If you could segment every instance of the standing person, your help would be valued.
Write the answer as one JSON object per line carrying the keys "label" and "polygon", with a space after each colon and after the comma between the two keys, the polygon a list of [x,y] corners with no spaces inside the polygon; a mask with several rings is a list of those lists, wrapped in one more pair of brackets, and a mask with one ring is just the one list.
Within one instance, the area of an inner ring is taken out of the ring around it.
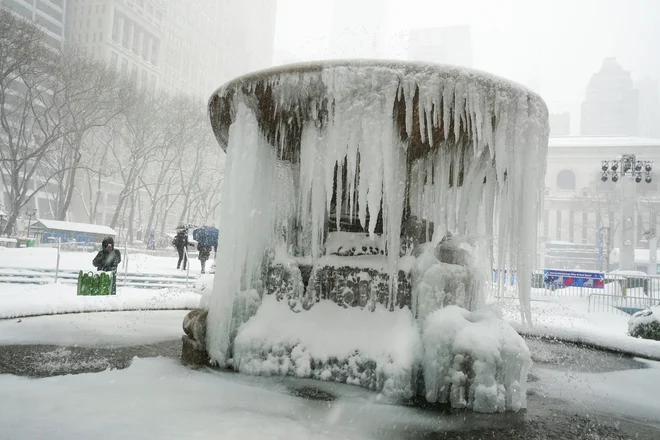
{"label": "standing person", "polygon": [[185,250],[189,244],[188,239],[188,231],[187,227],[183,226],[179,226],[177,229],[177,233],[172,242],[173,245],[177,250],[179,256],[177,265],[177,269],[180,269],[183,260],[183,270],[186,270],[187,264],[187,256]]}
{"label": "standing person", "polygon": [[100,271],[116,272],[119,264],[121,261],[121,254],[119,250],[114,248],[114,239],[111,237],[106,237],[102,242],[102,249],[93,260],[92,264]]}
{"label": "standing person", "polygon": [[212,247],[201,243],[198,243],[199,259],[201,263],[201,273],[205,275],[205,265],[207,260],[209,259]]}
{"label": "standing person", "polygon": [[155,250],[156,248],[155,230],[151,230],[148,241],[147,245],[147,249],[150,250]]}
{"label": "standing person", "polygon": [[117,249],[114,248],[114,239],[111,237],[106,237],[102,242],[102,248],[101,250],[92,261],[93,266],[97,268],[98,271],[112,272],[113,283],[112,284],[112,295],[116,295],[116,275],[117,269],[121,261],[121,252]]}
{"label": "standing person", "polygon": [[197,248],[199,252],[199,258],[201,265],[201,273],[205,274],[205,265],[209,258],[210,257],[211,249],[214,249],[217,254],[217,241],[218,239],[217,228],[207,226],[203,226],[193,231],[193,238],[198,242]]}

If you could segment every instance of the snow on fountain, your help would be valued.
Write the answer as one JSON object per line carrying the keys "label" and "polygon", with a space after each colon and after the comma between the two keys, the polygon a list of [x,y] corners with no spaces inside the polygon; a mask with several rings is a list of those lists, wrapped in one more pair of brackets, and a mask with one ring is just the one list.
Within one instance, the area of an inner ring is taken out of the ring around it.
{"label": "snow on fountain", "polygon": [[[523,322],[532,322],[529,301],[531,271],[536,252],[536,228],[542,200],[548,135],[547,110],[541,98],[514,83],[480,72],[444,66],[394,62],[347,61],[282,67],[241,77],[220,88],[210,100],[210,112],[214,130],[227,155],[216,272],[212,294],[203,296],[202,306],[209,308],[206,346],[213,363],[259,374],[289,374],[324,379],[322,372],[308,372],[304,353],[318,350],[318,342],[302,347],[314,313],[329,312],[330,304],[294,316],[279,330],[276,323],[287,319],[288,306],[266,298],[251,321],[257,307],[236,307],[263,296],[264,253],[269,249],[297,246],[297,257],[316,262],[323,254],[329,220],[340,230],[340,209],[330,218],[332,204],[346,209],[375,240],[378,214],[382,215],[382,242],[386,251],[380,264],[389,275],[389,296],[381,311],[387,315],[398,302],[397,275],[404,265],[413,273],[412,309],[397,310],[398,322],[406,322],[419,335],[418,325],[431,330],[422,336],[426,353],[415,347],[408,348],[405,375],[386,374],[381,382],[414,381],[411,367],[438,348],[427,343],[439,326],[433,307],[418,314],[419,298],[434,291],[439,275],[423,274],[425,269],[443,272],[438,259],[421,265],[401,263],[401,223],[410,212],[434,227],[433,244],[450,235],[479,238],[480,268],[489,272],[495,266],[517,271]],[[483,384],[496,392],[483,394],[495,404],[474,401],[480,390],[455,399],[468,406],[493,410],[524,408],[525,355],[507,375],[508,384],[495,383],[495,369]],[[497,342],[498,335],[507,340],[490,319],[475,318],[466,311],[460,327],[492,328],[496,334],[489,340],[510,348],[521,342]],[[298,365],[289,365],[272,354],[279,331],[291,343],[288,352],[298,350]],[[399,353],[386,342],[374,343],[375,359],[390,359]],[[442,387],[427,390],[427,397],[442,402]],[[365,311],[352,311],[358,326],[365,321]],[[445,380],[425,367],[425,380]],[[408,395],[414,387],[402,386],[393,395]],[[291,322],[300,322],[300,336],[296,338]],[[474,359],[475,371],[483,366],[483,358]],[[475,298],[467,308],[481,304],[484,298]],[[419,348],[419,337],[405,339]],[[400,312],[421,320],[400,318]],[[379,371],[393,371],[381,362]],[[455,277],[468,277],[467,268]],[[327,372],[325,379],[339,380]],[[512,353],[495,348],[503,356]],[[447,370],[448,357],[441,368]]]}

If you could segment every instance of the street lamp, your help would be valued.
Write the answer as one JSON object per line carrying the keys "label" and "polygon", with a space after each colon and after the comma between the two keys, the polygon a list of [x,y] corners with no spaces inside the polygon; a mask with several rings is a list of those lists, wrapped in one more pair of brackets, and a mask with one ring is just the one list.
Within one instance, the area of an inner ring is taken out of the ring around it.
{"label": "street lamp", "polygon": [[610,179],[615,183],[622,179],[621,190],[621,215],[622,223],[621,228],[622,240],[621,238],[622,248],[620,254],[620,269],[627,270],[634,270],[635,262],[634,254],[635,248],[635,231],[634,227],[635,211],[636,185],[643,181],[648,184],[652,182],[652,161],[638,161],[635,154],[626,154],[615,160],[605,160],[601,161],[601,181],[606,182]]}
{"label": "street lamp", "polygon": [[26,209],[25,213],[28,217],[27,235],[28,239],[30,235],[31,219],[32,217],[36,215],[37,211],[36,209]]}

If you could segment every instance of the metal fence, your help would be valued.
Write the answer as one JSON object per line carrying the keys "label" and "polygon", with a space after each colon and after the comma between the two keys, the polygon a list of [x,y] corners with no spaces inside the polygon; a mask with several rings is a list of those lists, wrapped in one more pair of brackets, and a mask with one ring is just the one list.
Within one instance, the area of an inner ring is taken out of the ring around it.
{"label": "metal fence", "polygon": [[[190,273],[190,259],[198,254],[185,249],[186,257],[188,261],[186,274],[166,274],[129,272],[129,261],[134,255],[148,253],[141,249],[137,250],[129,248],[125,245],[122,251],[122,259],[121,266],[117,268],[117,286],[145,288],[147,289],[175,287],[180,288],[187,288],[194,283],[195,279]],[[17,284],[47,284],[52,283],[77,284],[79,270],[64,270],[60,268],[61,253],[65,251],[69,252],[73,251],[58,240],[54,243],[43,244],[39,247],[53,247],[57,250],[55,260],[52,268],[32,268],[0,267],[0,284],[6,283]],[[85,250],[79,242],[77,250]]]}
{"label": "metal fence", "polygon": [[[660,276],[652,276],[633,272],[627,273],[623,272],[606,274],[593,272],[594,278],[600,283],[591,283],[586,287],[582,285],[556,285],[549,283],[543,270],[535,270],[532,275],[532,299],[541,299],[555,297],[571,297],[587,299],[589,312],[608,312],[625,315],[629,315],[644,308],[660,304]],[[496,272],[488,293],[491,298],[500,299],[514,299],[518,297],[518,280],[511,276],[502,278]]]}
{"label": "metal fence", "polygon": [[625,315],[631,315],[638,311],[658,304],[658,300],[647,296],[627,296],[608,294],[590,294],[588,297],[588,312],[607,312]]}
{"label": "metal fence", "polygon": [[614,274],[605,274],[602,287],[591,287],[567,286],[557,286],[545,284],[542,275],[535,274],[532,283],[532,294],[538,296],[560,296],[587,297],[592,294],[603,295],[611,295],[625,297],[642,297],[652,299],[660,302],[660,276],[641,275],[635,274],[628,275]]}

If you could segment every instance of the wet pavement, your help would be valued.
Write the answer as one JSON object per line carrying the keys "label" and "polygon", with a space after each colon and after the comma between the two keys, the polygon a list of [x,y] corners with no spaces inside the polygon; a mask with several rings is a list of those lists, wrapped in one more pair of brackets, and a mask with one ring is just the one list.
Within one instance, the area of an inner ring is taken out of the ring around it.
{"label": "wet pavement", "polygon": [[[529,379],[528,400],[528,410],[515,414],[482,415],[464,411],[456,411],[445,408],[436,413],[445,421],[454,419],[456,430],[442,431],[438,431],[431,426],[411,426],[404,424],[382,426],[382,432],[377,432],[378,438],[387,439],[456,439],[460,440],[493,439],[503,440],[568,439],[616,440],[623,439],[651,439],[656,440],[660,438],[660,417],[653,423],[614,417],[595,413],[560,399],[549,397],[545,394],[541,378],[543,370],[550,370],[574,373],[603,373],[647,368],[647,364],[626,356],[597,350],[573,344],[539,339],[527,339],[534,363]],[[153,344],[113,347],[79,347],[48,345],[22,345],[0,346],[0,373],[37,378],[69,374],[90,373],[113,369],[127,368],[134,357],[144,358],[161,356],[179,359],[181,344],[180,339]],[[297,386],[284,386],[281,391],[309,400],[310,404],[331,405],[335,399],[328,385],[307,381]],[[405,407],[405,411],[413,411],[419,414],[439,410]]]}
{"label": "wet pavement", "polygon": [[41,378],[61,375],[99,372],[109,369],[123,369],[128,367],[134,357],[144,358],[161,356],[165,357],[178,358],[182,349],[180,340],[132,346],[106,347],[78,347],[50,345],[26,345],[0,346],[0,374],[8,374],[36,378]]}

